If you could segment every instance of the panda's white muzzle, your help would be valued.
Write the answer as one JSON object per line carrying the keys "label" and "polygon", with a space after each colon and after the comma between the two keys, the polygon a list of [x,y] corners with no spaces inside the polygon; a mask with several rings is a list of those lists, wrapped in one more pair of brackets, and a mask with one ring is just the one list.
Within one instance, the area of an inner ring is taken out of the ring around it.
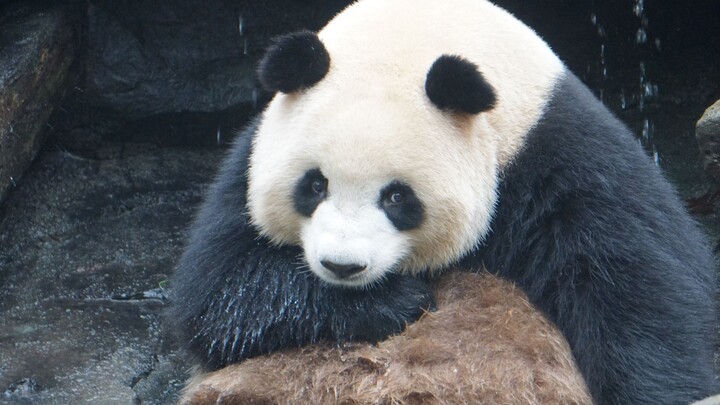
{"label": "panda's white muzzle", "polygon": [[306,260],[311,270],[320,278],[330,283],[346,286],[359,287],[381,280],[384,276],[393,271],[409,252],[411,246],[410,239],[407,235],[397,230],[378,206],[370,203],[344,205],[340,210],[332,198],[320,203],[310,218],[303,224],[301,238]]}

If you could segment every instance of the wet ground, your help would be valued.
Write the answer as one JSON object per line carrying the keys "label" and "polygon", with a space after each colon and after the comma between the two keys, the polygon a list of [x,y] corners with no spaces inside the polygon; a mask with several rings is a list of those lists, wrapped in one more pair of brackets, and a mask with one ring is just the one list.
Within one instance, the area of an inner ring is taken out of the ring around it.
{"label": "wet ground", "polygon": [[146,144],[105,146],[90,158],[58,150],[44,152],[0,210],[0,338],[0,403],[25,404],[171,404],[186,374],[187,366],[162,336],[160,317],[165,298],[164,285],[182,248],[186,228],[222,153],[220,149],[161,148]]}

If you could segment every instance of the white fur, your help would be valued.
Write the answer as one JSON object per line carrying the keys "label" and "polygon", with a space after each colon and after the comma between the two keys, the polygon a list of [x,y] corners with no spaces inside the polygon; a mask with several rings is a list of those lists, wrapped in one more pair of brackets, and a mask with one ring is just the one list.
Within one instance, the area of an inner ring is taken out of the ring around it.
{"label": "white fur", "polygon": [[[541,115],[557,78],[563,74],[563,65],[544,42],[507,12],[483,0],[361,0],[337,16],[318,34],[330,54],[331,66],[327,76],[312,88],[293,94],[278,94],[267,108],[255,139],[249,174],[249,206],[252,220],[262,234],[281,244],[302,244],[311,269],[326,280],[336,281],[318,262],[325,257],[351,261],[363,259],[370,265],[360,283],[370,282],[389,270],[425,271],[443,268],[477,245],[487,233],[496,202],[499,170],[510,161],[522,145],[525,136]],[[475,63],[499,96],[495,109],[473,116],[440,112],[428,99],[424,91],[425,75],[434,61],[443,54],[458,55]],[[412,187],[425,208],[425,221],[418,229],[396,232],[377,205],[380,189],[392,180],[404,181]],[[318,167],[328,179],[329,195],[309,220],[293,210],[293,188],[305,171]]]}
{"label": "white fur", "polygon": [[[377,206],[363,197],[368,195],[359,195],[357,199],[344,199],[351,204],[336,204],[333,198],[320,204],[310,220],[304,221],[301,238],[306,260],[313,272],[328,282],[350,286],[366,285],[380,279],[389,271],[395,268],[406,255],[411,245],[408,235],[397,230]],[[339,264],[356,264],[366,266],[367,271],[362,271],[356,276],[341,280],[321,264],[324,259]]]}

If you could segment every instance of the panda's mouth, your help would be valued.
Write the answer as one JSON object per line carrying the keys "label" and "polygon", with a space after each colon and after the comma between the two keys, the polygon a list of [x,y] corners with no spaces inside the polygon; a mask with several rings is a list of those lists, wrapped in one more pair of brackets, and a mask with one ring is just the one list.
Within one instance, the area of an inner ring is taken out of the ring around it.
{"label": "panda's mouth", "polygon": [[352,265],[348,264],[341,267],[326,266],[325,261],[318,261],[309,266],[313,273],[322,280],[330,284],[337,286],[351,288],[363,288],[380,282],[390,273],[394,271],[391,269],[385,269],[370,265],[366,266]]}
{"label": "panda's mouth", "polygon": [[356,274],[346,277],[341,278],[336,276],[335,275],[333,284],[348,287],[361,287],[371,283],[364,280],[366,279],[362,273],[358,274]]}

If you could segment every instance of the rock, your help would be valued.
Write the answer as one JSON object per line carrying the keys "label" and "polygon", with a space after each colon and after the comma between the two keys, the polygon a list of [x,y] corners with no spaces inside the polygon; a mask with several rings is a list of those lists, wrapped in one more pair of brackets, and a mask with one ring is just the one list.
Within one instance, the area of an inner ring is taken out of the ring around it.
{"label": "rock", "polygon": [[319,28],[335,13],[351,2],[347,0],[322,1],[313,0],[300,3],[287,0],[278,0],[270,2],[223,0],[196,1],[192,0],[170,0],[159,2],[147,2],[132,0],[91,1],[88,10],[88,50],[84,91],[91,103],[136,117],[173,112],[211,112],[225,110],[242,104],[251,105],[258,103],[259,91],[255,78],[255,70],[257,61],[272,36],[299,28]]}
{"label": "rock", "polygon": [[90,155],[105,141],[151,142],[164,145],[213,145],[226,143],[237,129],[243,127],[252,115],[257,114],[270,95],[260,90],[255,77],[257,62],[272,37],[286,32],[304,28],[317,30],[352,0],[309,0],[302,2],[287,0],[260,1],[214,0],[199,2],[192,0],[168,0],[160,2],[129,0],[105,1],[74,1],[84,6],[85,22],[81,80],[59,112],[50,120],[55,129],[48,147],[71,151],[77,154]]}
{"label": "rock", "polygon": [[707,109],[697,122],[696,127],[696,137],[705,169],[708,174],[714,179],[716,183],[720,183],[720,99]]}
{"label": "rock", "polygon": [[75,58],[77,25],[69,8],[60,6],[40,7],[33,5],[16,4],[3,10],[0,20],[1,31],[0,36],[0,202],[4,199],[8,190],[16,185],[25,170],[33,160],[44,140],[43,131],[56,104],[69,82],[70,66]]}

